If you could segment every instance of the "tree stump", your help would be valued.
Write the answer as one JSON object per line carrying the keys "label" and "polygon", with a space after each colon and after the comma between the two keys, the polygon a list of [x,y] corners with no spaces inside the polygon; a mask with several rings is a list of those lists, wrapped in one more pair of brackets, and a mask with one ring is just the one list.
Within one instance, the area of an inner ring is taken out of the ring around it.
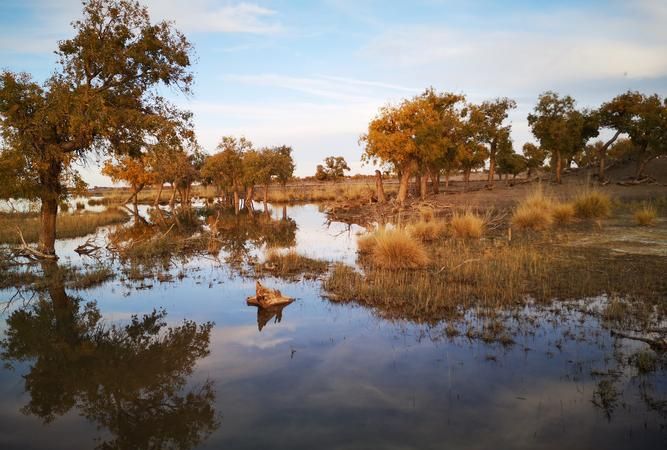
{"label": "tree stump", "polygon": [[282,295],[279,290],[265,287],[258,281],[256,281],[256,295],[247,298],[247,304],[257,306],[261,308],[267,308],[280,305],[286,305],[294,301],[293,298]]}

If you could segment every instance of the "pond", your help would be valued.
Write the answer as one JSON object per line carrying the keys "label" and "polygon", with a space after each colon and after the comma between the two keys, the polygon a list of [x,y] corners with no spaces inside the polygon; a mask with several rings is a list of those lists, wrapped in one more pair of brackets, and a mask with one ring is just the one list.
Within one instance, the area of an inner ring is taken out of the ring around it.
{"label": "pond", "polygon": [[[528,305],[501,316],[512,335],[512,343],[466,337],[466,326],[484,320],[477,311],[466,311],[464,321],[425,323],[386,317],[377,311],[355,304],[328,301],[319,279],[263,277],[262,282],[297,300],[280,310],[261,311],[245,302],[254,293],[255,279],[230,257],[240,245],[222,247],[219,258],[202,255],[172,262],[167,271],[174,276],[133,281],[122,275],[89,290],[74,290],[56,283],[38,294],[8,289],[0,292],[1,301],[11,299],[0,319],[3,367],[0,371],[0,448],[134,448],[282,448],[286,449],[339,448],[597,448],[664,448],[667,436],[664,398],[667,386],[664,367],[642,375],[627,359],[646,345],[614,336],[581,306],[604,301],[604,297],[542,307]],[[355,265],[358,226],[329,221],[315,204],[273,208],[271,214],[277,223],[285,215],[294,226],[286,240],[303,255]],[[90,237],[59,241],[56,248],[63,264],[91,264],[73,250]],[[244,236],[240,247],[246,260],[258,259],[272,236]]]}

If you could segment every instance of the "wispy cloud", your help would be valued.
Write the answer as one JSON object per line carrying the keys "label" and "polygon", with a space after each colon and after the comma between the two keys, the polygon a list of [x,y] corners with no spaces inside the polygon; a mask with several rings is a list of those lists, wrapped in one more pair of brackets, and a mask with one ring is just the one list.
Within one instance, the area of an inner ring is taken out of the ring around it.
{"label": "wispy cloud", "polygon": [[330,76],[300,77],[287,75],[269,74],[245,75],[232,74],[223,76],[224,80],[249,85],[274,88],[297,92],[324,99],[356,103],[368,101],[378,97],[381,90],[384,97],[399,92],[417,92],[419,89],[401,86],[394,84],[375,81],[361,80],[351,78]]}

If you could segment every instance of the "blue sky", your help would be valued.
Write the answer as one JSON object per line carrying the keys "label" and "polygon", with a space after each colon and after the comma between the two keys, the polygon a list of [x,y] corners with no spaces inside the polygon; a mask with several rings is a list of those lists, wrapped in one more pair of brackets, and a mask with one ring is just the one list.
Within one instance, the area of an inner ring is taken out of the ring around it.
{"label": "blue sky", "polygon": [[[287,1],[145,0],[154,19],[171,19],[196,46],[195,93],[190,99],[173,95],[173,101],[195,113],[198,137],[205,150],[212,152],[223,134],[245,135],[257,145],[293,145],[298,175],[309,175],[326,155],[344,155],[354,171],[371,172],[370,166],[361,167],[358,138],[381,105],[417,94],[426,87],[466,94],[474,102],[506,95],[517,100],[518,107],[511,117],[516,149],[532,139],[525,119],[539,93],[549,89],[575,96],[579,105],[592,107],[628,89],[667,95],[667,0],[590,1],[460,1],[438,0],[391,1],[357,0]],[[43,80],[54,69],[56,40],[72,36],[70,21],[81,15],[79,0],[0,0],[0,68],[29,72]],[[90,184],[109,185],[93,165],[82,172]]]}

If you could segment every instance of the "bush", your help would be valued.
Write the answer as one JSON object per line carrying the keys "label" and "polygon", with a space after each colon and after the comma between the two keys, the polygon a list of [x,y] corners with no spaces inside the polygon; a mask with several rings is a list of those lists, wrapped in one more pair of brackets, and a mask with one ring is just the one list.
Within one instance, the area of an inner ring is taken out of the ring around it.
{"label": "bush", "polygon": [[455,212],[451,221],[452,232],[455,237],[466,239],[471,238],[476,239],[482,237],[484,230],[484,219],[469,211],[463,213]]}
{"label": "bush", "polygon": [[426,266],[429,262],[428,256],[423,244],[415,239],[404,230],[398,229],[390,230],[379,230],[373,233],[373,242],[371,254],[372,261],[375,266],[388,269],[413,269]]}
{"label": "bush", "polygon": [[598,191],[590,191],[579,194],[575,199],[574,202],[575,213],[577,217],[584,219],[600,219],[608,217],[611,211],[611,200],[607,195]]}
{"label": "bush", "polygon": [[512,218],[512,225],[519,229],[528,229],[538,231],[548,229],[552,224],[554,220],[552,213],[552,209],[554,205],[552,200],[545,196],[541,188],[527,196],[519,205],[515,211]]}
{"label": "bush", "polygon": [[654,226],[657,216],[657,211],[655,207],[649,204],[644,204],[643,206],[635,211],[633,215],[635,221],[638,225],[643,226]]}

